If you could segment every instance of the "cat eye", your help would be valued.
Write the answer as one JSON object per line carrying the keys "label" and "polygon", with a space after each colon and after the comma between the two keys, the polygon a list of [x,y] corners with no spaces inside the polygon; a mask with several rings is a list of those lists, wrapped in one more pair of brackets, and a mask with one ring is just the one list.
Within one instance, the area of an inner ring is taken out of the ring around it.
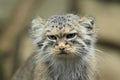
{"label": "cat eye", "polygon": [[68,39],[74,38],[76,35],[76,33],[70,33],[72,34],[67,34],[66,37]]}
{"label": "cat eye", "polygon": [[53,35],[48,35],[47,37],[51,40],[57,40],[57,37]]}

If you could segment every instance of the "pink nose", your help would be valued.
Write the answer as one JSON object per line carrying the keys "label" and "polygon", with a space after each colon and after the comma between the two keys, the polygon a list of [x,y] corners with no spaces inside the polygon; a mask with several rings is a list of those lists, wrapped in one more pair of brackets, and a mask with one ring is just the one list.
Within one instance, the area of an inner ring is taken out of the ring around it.
{"label": "pink nose", "polygon": [[65,43],[63,42],[59,42],[58,45],[58,49],[60,50],[64,50],[65,48]]}
{"label": "pink nose", "polygon": [[66,48],[64,47],[59,47],[60,50],[64,50]]}

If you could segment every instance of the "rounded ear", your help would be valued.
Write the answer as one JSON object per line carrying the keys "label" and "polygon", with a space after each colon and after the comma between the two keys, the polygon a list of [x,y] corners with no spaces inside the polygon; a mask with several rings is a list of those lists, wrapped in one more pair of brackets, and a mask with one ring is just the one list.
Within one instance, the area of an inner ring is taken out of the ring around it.
{"label": "rounded ear", "polygon": [[33,18],[32,23],[31,30],[30,31],[33,42],[33,43],[37,44],[40,40],[41,41],[42,38],[41,37],[44,26],[45,22],[45,20],[40,17],[38,17],[34,19]]}
{"label": "rounded ear", "polygon": [[45,21],[45,20],[40,17],[38,17],[32,20],[32,29],[36,28],[40,28],[44,26],[41,25],[44,25]]}
{"label": "rounded ear", "polygon": [[86,28],[90,30],[92,30],[94,27],[94,18],[92,17],[84,17],[80,19],[80,24]]}

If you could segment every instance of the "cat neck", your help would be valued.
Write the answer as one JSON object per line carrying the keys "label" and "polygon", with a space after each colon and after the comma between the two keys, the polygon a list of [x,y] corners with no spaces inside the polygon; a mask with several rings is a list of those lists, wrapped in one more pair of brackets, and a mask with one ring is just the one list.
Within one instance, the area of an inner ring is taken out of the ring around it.
{"label": "cat neck", "polygon": [[68,60],[64,59],[61,59],[63,60],[56,59],[58,60],[53,61],[55,62],[50,62],[48,70],[49,70],[49,74],[52,78],[54,80],[87,80],[88,75],[87,74],[87,64],[86,60],[79,59],[75,59],[74,61],[74,59],[70,60],[66,59]]}

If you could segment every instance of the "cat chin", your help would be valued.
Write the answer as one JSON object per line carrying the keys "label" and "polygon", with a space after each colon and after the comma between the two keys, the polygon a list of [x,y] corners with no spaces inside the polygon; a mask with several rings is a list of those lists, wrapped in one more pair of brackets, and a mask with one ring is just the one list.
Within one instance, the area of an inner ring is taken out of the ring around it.
{"label": "cat chin", "polygon": [[80,57],[72,53],[69,54],[69,53],[65,54],[56,54],[55,53],[54,58],[61,59],[76,59]]}

